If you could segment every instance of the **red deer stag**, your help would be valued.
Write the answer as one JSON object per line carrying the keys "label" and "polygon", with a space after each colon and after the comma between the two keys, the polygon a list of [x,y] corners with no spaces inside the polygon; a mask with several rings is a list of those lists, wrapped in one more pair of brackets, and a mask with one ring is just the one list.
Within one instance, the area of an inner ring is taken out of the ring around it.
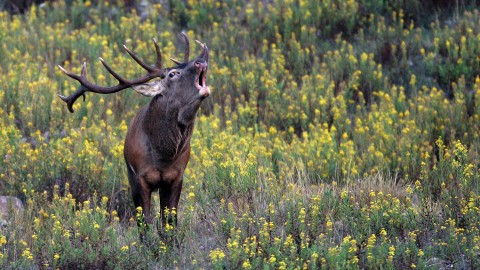
{"label": "red deer stag", "polygon": [[[195,59],[189,62],[189,38],[183,33],[186,44],[184,62],[170,59],[177,65],[171,68],[162,68],[162,57],[157,42],[153,39],[157,56],[156,64],[152,66],[146,64],[124,45],[126,51],[147,73],[142,77],[132,80],[123,79],[101,57],[100,60],[105,67],[118,81],[118,85],[105,87],[94,84],[86,78],[86,63],[82,65],[81,76],[69,72],[60,66],[59,67],[65,74],[80,82],[81,86],[69,97],[59,96],[67,105],[69,111],[73,113],[73,104],[81,95],[85,99],[85,91],[103,94],[110,94],[131,87],[136,91],[146,96],[153,97],[150,103],[141,109],[131,122],[125,138],[124,154],[133,200],[136,207],[142,206],[144,216],[147,223],[151,223],[150,212],[151,193],[159,188],[162,224],[176,222],[176,215],[166,217],[165,210],[177,208],[181,191],[184,172],[190,157],[190,139],[193,131],[196,114],[203,100],[210,95],[210,90],[206,83],[206,78],[208,66],[208,49],[206,44],[198,42],[202,47],[202,53]],[[161,79],[152,82],[148,82],[157,77]]]}

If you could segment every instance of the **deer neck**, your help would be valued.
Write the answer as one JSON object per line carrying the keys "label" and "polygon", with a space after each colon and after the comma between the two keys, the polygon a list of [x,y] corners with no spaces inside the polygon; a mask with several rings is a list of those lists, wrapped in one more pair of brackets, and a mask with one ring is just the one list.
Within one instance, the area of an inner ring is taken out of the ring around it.
{"label": "deer neck", "polygon": [[143,127],[148,138],[148,147],[151,153],[153,159],[164,161],[172,161],[186,151],[190,150],[190,139],[193,131],[195,116],[201,103],[190,100],[186,102],[184,98],[180,99],[172,95],[156,95],[152,100],[146,111],[143,123]]}

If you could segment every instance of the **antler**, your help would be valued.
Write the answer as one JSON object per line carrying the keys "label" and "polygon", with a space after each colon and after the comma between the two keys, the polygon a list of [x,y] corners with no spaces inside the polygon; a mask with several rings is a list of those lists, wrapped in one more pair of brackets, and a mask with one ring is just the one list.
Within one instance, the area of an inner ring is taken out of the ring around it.
{"label": "antler", "polygon": [[[189,58],[190,44],[189,40],[186,34],[182,32],[181,34],[182,34],[185,40],[185,48],[184,61],[185,63],[189,61]],[[171,58],[169,59],[174,62],[174,63],[178,65],[182,64],[183,63],[179,61]]]}
{"label": "antler", "polygon": [[201,58],[208,62],[209,55],[208,52],[208,48],[205,43],[203,43],[197,40],[194,40],[202,47],[202,51],[198,58]]}
{"label": "antler", "polygon": [[[79,75],[69,72],[59,65],[58,66],[66,75],[80,82],[81,86],[71,95],[67,97],[57,94],[61,99],[67,103],[67,107],[72,114],[74,111],[72,106],[81,95],[85,101],[85,91],[93,92],[103,94],[107,94],[114,93],[132,86],[147,82],[156,77],[163,77],[162,58],[158,43],[155,39],[152,39],[154,43],[157,57],[156,64],[153,66],[148,65],[140,59],[130,50],[124,45],[123,47],[132,58],[143,68],[147,71],[147,74],[139,78],[131,80],[125,79],[118,74],[100,57],[99,59],[112,76],[114,76],[119,82],[116,86],[106,87],[97,85],[89,81],[86,77],[86,63],[84,62],[82,66],[81,75]],[[188,38],[184,35],[187,42]],[[188,57],[188,50],[186,50],[187,55]]]}

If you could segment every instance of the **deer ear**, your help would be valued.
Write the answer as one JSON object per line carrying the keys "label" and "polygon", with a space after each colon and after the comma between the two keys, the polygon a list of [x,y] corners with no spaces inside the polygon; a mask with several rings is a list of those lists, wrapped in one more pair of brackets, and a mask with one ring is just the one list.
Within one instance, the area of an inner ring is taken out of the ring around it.
{"label": "deer ear", "polygon": [[133,89],[137,92],[145,96],[152,97],[162,93],[165,89],[163,85],[160,81],[152,81],[154,82],[149,82],[142,84],[132,86]]}

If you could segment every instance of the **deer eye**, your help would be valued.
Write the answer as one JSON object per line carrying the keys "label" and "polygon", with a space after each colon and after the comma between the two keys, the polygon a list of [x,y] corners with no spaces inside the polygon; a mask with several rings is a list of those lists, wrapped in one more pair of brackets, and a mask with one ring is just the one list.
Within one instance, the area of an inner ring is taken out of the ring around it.
{"label": "deer eye", "polygon": [[180,75],[180,72],[177,70],[173,70],[169,72],[168,77],[170,78],[174,78],[176,76]]}

